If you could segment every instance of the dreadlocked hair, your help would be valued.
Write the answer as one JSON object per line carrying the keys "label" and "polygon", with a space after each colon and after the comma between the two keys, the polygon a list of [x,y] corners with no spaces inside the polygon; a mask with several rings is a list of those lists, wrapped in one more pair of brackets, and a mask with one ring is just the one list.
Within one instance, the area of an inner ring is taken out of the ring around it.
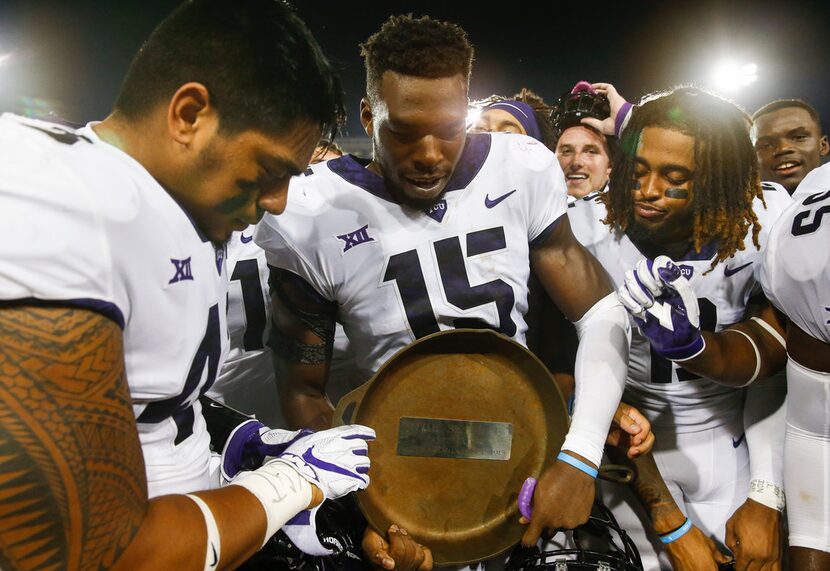
{"label": "dreadlocked hair", "polygon": [[380,29],[359,46],[364,59],[367,76],[367,95],[374,100],[377,96],[380,82],[385,71],[392,71],[405,75],[432,79],[451,77],[459,73],[467,80],[470,76],[474,52],[465,31],[457,25],[449,22],[436,20],[426,16],[415,18],[412,14],[391,16]]}
{"label": "dreadlocked hair", "polygon": [[603,222],[622,232],[633,222],[632,183],[635,179],[636,153],[643,130],[649,126],[675,130],[694,138],[695,167],[693,177],[693,247],[698,253],[707,244],[716,243],[718,247],[711,269],[744,248],[744,241],[751,226],[753,243],[760,250],[758,238],[761,226],[753,209],[753,199],[757,197],[763,201],[757,157],[748,135],[749,116],[733,103],[698,88],[683,86],[667,92],[661,92],[645,96],[635,109],[628,125],[621,136],[619,151],[613,161],[609,191],[601,196],[607,208],[607,215]]}

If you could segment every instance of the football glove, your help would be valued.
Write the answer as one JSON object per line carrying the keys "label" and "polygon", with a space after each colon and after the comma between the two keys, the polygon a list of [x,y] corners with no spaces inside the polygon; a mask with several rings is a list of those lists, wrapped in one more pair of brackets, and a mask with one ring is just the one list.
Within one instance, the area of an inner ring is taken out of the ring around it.
{"label": "football glove", "polygon": [[[296,468],[304,478],[319,488],[327,499],[337,498],[365,488],[369,483],[368,441],[375,439],[375,432],[371,428],[359,425],[345,425],[309,435],[291,444],[281,456],[280,460],[288,462]],[[282,529],[293,543],[306,554],[320,556],[329,555],[334,552],[322,543],[317,532],[317,513],[320,506],[308,510],[304,510],[288,521]]]}
{"label": "football glove", "polygon": [[689,281],[681,275],[680,268],[667,256],[659,256],[653,261],[643,257],[634,269],[627,272],[623,284],[617,291],[618,299],[634,318],[640,330],[658,354],[672,361],[684,361],[695,357],[705,349],[705,343],[700,330],[698,302]]}
{"label": "football glove", "polygon": [[312,433],[310,430],[293,431],[270,429],[255,419],[251,419],[240,424],[231,432],[222,451],[221,466],[222,485],[225,485],[242,470],[254,470],[261,467],[267,457],[278,457],[292,444],[299,439]]}

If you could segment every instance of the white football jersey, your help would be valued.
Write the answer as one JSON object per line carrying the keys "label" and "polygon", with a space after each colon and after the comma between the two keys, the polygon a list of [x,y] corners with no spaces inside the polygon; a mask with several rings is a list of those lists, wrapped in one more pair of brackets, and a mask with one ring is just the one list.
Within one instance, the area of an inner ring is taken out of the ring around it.
{"label": "white football jersey", "polygon": [[272,351],[266,346],[269,328],[271,311],[268,280],[269,272],[264,251],[253,242],[254,225],[241,232],[234,232],[227,245],[227,262],[229,281],[227,319],[230,341],[228,357],[215,383],[208,392],[208,396],[247,414],[252,414],[265,424],[272,427],[283,426],[279,405]]}
{"label": "white football jersey", "polygon": [[[793,195],[800,197],[781,217],[772,232],[764,259],[761,282],[768,298],[800,328],[813,337],[825,343],[830,343],[830,163],[811,171],[809,185],[805,187],[806,177]],[[812,194],[801,191],[808,188],[817,191]]]}
{"label": "white football jersey", "polygon": [[817,193],[829,190],[828,181],[830,181],[830,175],[828,175],[827,165],[830,163],[826,163],[809,172],[802,180],[792,194],[793,201],[800,202],[805,198]]}
{"label": "white football jersey", "polygon": [[197,230],[185,212],[140,164],[117,148],[100,140],[89,125],[77,131],[53,124],[3,114],[0,123],[0,300],[43,300],[99,311],[122,326],[127,377],[145,461],[150,495],[208,489],[209,439],[197,397],[213,382],[227,350],[224,249],[217,249]]}
{"label": "white football jersey", "polygon": [[[677,432],[693,432],[718,426],[729,416],[742,409],[742,392],[699,377],[653,352],[649,343],[632,321],[633,334],[629,365],[629,373],[624,400],[640,409],[655,426],[674,427]],[[745,240],[745,248],[708,272],[716,249],[709,247],[675,261],[698,295],[701,329],[717,332],[743,320],[748,300],[761,291],[757,281],[764,249],[772,224],[792,201],[783,187],[773,183],[763,183],[766,209],[757,198],[754,206],[762,227],[759,239],[761,251],[757,250],[752,241],[751,230]],[[596,200],[576,202],[568,213],[574,234],[599,261],[609,273],[616,287],[623,283],[625,271],[633,269],[643,255],[627,236],[618,236],[600,221],[607,215],[604,205]]]}
{"label": "white football jersey", "polygon": [[516,134],[478,134],[468,136],[466,146],[443,196],[430,209],[420,210],[399,204],[387,191],[384,181],[354,157],[347,156],[313,166],[305,176],[292,180],[286,210],[281,216],[266,215],[257,227],[255,239],[266,251],[269,264],[292,271],[310,283],[324,298],[337,302],[341,320],[360,370],[375,371],[394,353],[416,339],[440,330],[465,327],[490,327],[525,344],[529,253],[533,244],[545,240],[567,209],[565,180],[555,155],[536,140]]}

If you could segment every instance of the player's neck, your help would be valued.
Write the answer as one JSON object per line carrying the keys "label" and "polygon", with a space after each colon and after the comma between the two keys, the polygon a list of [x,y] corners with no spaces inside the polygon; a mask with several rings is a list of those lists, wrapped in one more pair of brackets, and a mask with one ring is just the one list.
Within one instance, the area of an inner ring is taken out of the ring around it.
{"label": "player's neck", "polygon": [[115,147],[130,156],[144,167],[153,177],[158,179],[159,166],[156,159],[158,155],[158,147],[152,135],[153,127],[145,122],[138,124],[134,121],[128,119],[115,112],[93,127],[96,134],[105,142]]}
{"label": "player's neck", "polygon": [[625,232],[638,249],[646,256],[653,259],[660,255],[665,255],[674,260],[683,259],[693,246],[691,241],[687,239],[679,240],[668,240],[662,239],[632,231]]}

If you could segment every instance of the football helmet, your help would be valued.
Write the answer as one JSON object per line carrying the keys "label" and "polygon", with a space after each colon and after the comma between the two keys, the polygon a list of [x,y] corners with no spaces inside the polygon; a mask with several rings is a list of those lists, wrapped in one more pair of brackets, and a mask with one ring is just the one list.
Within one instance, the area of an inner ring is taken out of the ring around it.
{"label": "football helmet", "polygon": [[564,130],[570,127],[579,125],[582,118],[590,117],[603,120],[610,116],[610,108],[608,100],[605,96],[598,93],[586,81],[579,81],[573,89],[562,94],[554,105],[550,117],[555,140],[558,140]]}
{"label": "football helmet", "polygon": [[352,493],[336,500],[326,500],[317,513],[317,531],[321,544],[333,551],[331,556],[317,557],[306,554],[296,547],[282,530],[278,531],[254,556],[239,567],[239,571],[362,571],[371,569],[369,563],[362,557],[361,542],[366,523],[355,502]]}
{"label": "football helmet", "polygon": [[621,529],[610,510],[600,502],[596,500],[589,521],[572,531],[572,548],[544,550],[534,546],[529,548],[519,546],[512,552],[506,567],[507,571],[642,571],[643,567],[638,550],[625,531]]}

